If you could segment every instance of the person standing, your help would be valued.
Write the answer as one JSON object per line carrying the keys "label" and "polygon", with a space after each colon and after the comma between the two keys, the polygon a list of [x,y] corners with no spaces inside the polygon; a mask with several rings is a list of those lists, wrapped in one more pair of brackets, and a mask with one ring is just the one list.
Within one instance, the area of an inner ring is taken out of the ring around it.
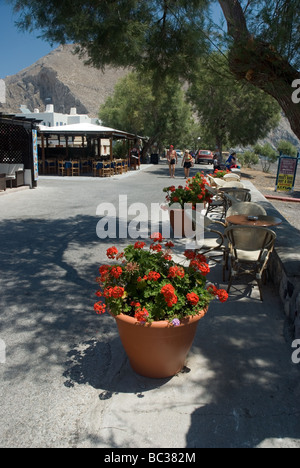
{"label": "person standing", "polygon": [[170,145],[170,148],[167,154],[167,158],[169,165],[170,178],[175,178],[175,168],[178,161],[178,157],[173,145]]}
{"label": "person standing", "polygon": [[193,163],[193,158],[191,154],[190,154],[188,150],[186,150],[183,157],[182,164],[182,165],[184,168],[185,179],[189,177],[190,168],[192,167]]}

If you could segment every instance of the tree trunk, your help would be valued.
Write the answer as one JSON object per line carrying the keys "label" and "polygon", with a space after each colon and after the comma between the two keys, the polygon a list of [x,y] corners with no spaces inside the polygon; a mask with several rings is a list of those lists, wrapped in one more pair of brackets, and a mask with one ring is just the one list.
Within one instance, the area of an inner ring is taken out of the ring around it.
{"label": "tree trunk", "polygon": [[230,69],[236,78],[240,80],[246,80],[270,95],[278,102],[290,123],[292,129],[296,136],[300,139],[300,106],[292,101],[292,95],[294,91],[292,84],[295,80],[300,78],[300,74],[289,62],[279,55],[272,45],[256,39],[248,32],[245,16],[239,1],[237,0],[218,0],[227,22],[228,33],[233,39],[233,43],[229,55],[229,65]]}

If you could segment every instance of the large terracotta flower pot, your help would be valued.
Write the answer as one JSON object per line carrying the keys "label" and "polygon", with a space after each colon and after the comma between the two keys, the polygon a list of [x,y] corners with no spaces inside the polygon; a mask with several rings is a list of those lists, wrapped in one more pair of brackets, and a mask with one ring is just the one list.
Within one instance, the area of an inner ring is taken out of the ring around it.
{"label": "large terracotta flower pot", "polygon": [[135,372],[143,376],[153,378],[165,378],[173,376],[179,372],[184,366],[187,355],[192,345],[199,320],[205,316],[207,309],[194,316],[185,318],[179,326],[175,327],[167,321],[161,321],[143,324],[139,322],[134,318],[123,314],[114,317],[117,324],[121,340],[132,367]]}
{"label": "large terracotta flower pot", "polygon": [[169,211],[170,221],[170,222],[174,235],[175,238],[183,237],[185,236],[184,229],[184,210],[182,209],[173,209]]}

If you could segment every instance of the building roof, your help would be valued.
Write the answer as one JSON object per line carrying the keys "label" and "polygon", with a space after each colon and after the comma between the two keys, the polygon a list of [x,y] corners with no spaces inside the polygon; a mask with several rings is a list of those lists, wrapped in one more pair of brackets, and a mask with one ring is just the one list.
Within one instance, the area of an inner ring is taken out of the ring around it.
{"label": "building roof", "polygon": [[17,116],[18,115],[2,112],[0,112],[0,120],[3,122],[8,122],[12,124],[25,126],[27,125],[34,126],[38,125],[41,121],[41,120],[34,118],[28,118],[24,115],[23,117]]}
{"label": "building roof", "polygon": [[76,124],[66,125],[60,126],[50,127],[39,125],[39,130],[41,134],[50,135],[63,135],[67,136],[86,135],[91,135],[95,137],[105,138],[109,138],[114,137],[118,139],[130,139],[143,138],[133,134],[108,127],[97,125],[89,123],[78,123]]}

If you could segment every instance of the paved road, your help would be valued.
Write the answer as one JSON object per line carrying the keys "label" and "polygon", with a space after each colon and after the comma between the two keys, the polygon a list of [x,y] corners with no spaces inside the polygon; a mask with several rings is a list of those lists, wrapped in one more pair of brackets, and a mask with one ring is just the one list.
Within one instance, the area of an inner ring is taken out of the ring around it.
{"label": "paved road", "polygon": [[[107,179],[40,179],[37,189],[7,194],[0,197],[0,340],[6,344],[6,360],[0,367],[0,447],[7,447],[190,448],[213,447],[300,447],[299,367],[291,362],[292,349],[287,333],[281,304],[271,285],[264,287],[265,303],[260,303],[256,288],[234,288],[227,304],[213,303],[207,316],[202,320],[184,372],[171,379],[153,380],[135,375],[131,369],[119,341],[114,321],[109,316],[97,317],[93,311],[95,280],[98,266],[105,260],[105,251],[112,241],[100,241],[95,232],[98,221],[97,207],[106,200],[118,205],[119,195],[128,195],[128,204],[143,202],[150,208],[150,204],[163,202],[162,188],[170,183],[166,166],[158,165],[133,174]],[[218,282],[222,273],[214,267],[213,279]],[[120,247],[127,243],[126,238],[112,242]],[[183,178],[176,178],[175,184],[184,183]]]}

